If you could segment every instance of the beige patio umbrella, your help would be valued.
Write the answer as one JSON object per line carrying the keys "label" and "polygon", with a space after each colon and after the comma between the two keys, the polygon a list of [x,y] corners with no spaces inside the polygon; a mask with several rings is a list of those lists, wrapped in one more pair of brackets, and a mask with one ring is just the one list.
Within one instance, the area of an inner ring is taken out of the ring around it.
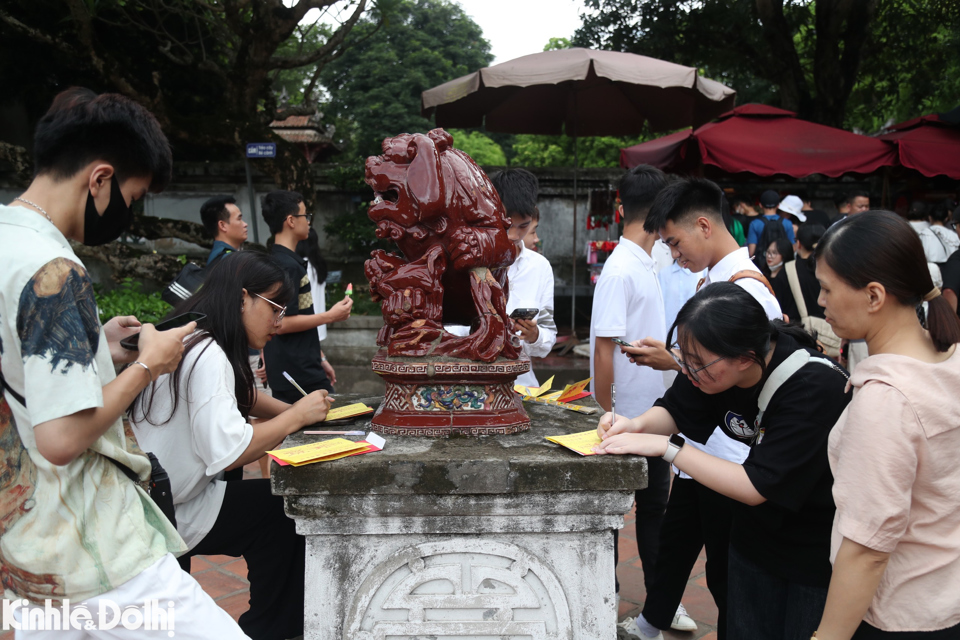
{"label": "beige patio umbrella", "polygon": [[699,76],[697,69],[634,54],[573,48],[528,55],[480,70],[422,92],[422,114],[427,117],[435,113],[437,126],[449,128],[483,127],[492,132],[557,135],[565,132],[574,139],[575,162],[572,259],[573,263],[571,323],[576,326],[577,188],[578,163],[577,138],[583,136],[640,134],[646,121],[653,131],[666,131],[703,124],[734,107],[735,91],[718,82]]}

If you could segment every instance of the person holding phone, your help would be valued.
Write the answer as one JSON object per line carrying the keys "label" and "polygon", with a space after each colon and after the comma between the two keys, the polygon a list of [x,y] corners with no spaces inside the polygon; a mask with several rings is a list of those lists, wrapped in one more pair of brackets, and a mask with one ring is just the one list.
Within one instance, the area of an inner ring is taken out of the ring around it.
{"label": "person holding phone", "polygon": [[291,405],[256,391],[246,355],[248,347],[259,349],[276,336],[293,289],[281,266],[273,257],[256,252],[236,252],[222,258],[208,274],[203,288],[176,308],[174,314],[195,312],[206,314],[187,341],[183,360],[176,370],[160,377],[137,397],[128,414],[138,443],[155,454],[170,475],[178,529],[192,555],[221,554],[246,558],[250,585],[250,609],[239,617],[240,628],[254,640],[283,640],[303,634],[305,538],[296,534],[293,520],[285,517],[282,498],[271,493],[268,479],[225,481],[222,474],[264,457],[266,451],[277,447],[288,434],[325,419],[331,400],[325,390],[315,391]]}
{"label": "person holding phone", "polygon": [[[554,282],[552,266],[545,257],[524,245],[518,257],[508,269],[508,296],[506,311],[513,320],[513,328],[520,338],[522,353],[531,358],[548,356],[556,341],[557,332],[554,316]],[[523,243],[531,228],[538,224],[540,218],[537,203],[539,186],[536,176],[523,169],[509,169],[494,175],[491,180],[501,199],[511,223],[507,236],[514,242]],[[518,377],[516,383],[526,386],[538,387],[539,383],[532,369]],[[534,317],[518,317],[513,313],[520,309],[538,309]]]}
{"label": "person holding phone", "polygon": [[[175,601],[176,637],[193,640],[246,638],[238,626],[189,575],[183,572],[174,558],[186,549],[178,533],[149,495],[124,472],[122,465],[146,481],[152,472],[149,459],[127,441],[121,417],[126,408],[151,381],[176,369],[184,351],[183,340],[195,327],[191,324],[162,333],[132,317],[116,318],[101,326],[91,278],[68,240],[96,246],[115,240],[130,225],[132,204],[149,192],[161,192],[171,178],[172,150],[156,119],[144,107],[123,96],[73,88],[58,94],[36,128],[33,150],[35,176],[27,190],[0,210],[0,378],[4,391],[0,403],[0,478],[2,570],[5,593],[30,601],[33,611],[18,609],[14,615],[22,619],[48,603],[56,608],[65,600],[97,610],[101,601],[142,610],[146,599],[162,602]],[[108,632],[113,639],[143,638],[143,631],[117,627]],[[139,353],[121,348],[120,340],[139,331]],[[17,638],[31,638],[48,632],[17,631]],[[128,368],[115,375],[115,365],[125,363]]]}
{"label": "person holding phone", "polygon": [[[683,373],[652,409],[635,418],[621,415],[613,425],[610,413],[602,417],[597,429],[603,442],[594,449],[599,454],[630,454],[662,457],[706,487],[736,501],[730,541],[727,625],[729,637],[739,640],[808,640],[822,614],[831,572],[829,557],[831,528],[835,509],[826,447],[830,431],[849,402],[846,373],[817,350],[815,340],[799,326],[769,320],[763,307],[753,296],[735,283],[719,282],[702,289],[683,306],[668,334],[672,355]],[[741,465],[688,445],[690,440],[704,444],[720,423],[725,437],[749,444],[750,452]],[[647,610],[636,623],[641,639],[662,638],[658,628],[646,620]]]}

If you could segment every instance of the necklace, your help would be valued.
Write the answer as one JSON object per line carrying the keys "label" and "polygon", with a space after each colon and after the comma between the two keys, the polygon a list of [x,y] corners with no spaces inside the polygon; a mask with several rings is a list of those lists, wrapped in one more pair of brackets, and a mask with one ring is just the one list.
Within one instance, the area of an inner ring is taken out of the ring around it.
{"label": "necklace", "polygon": [[46,211],[41,207],[35,203],[25,199],[21,197],[16,197],[15,200],[23,202],[35,208],[41,213],[52,223],[54,223],[52,219]]}

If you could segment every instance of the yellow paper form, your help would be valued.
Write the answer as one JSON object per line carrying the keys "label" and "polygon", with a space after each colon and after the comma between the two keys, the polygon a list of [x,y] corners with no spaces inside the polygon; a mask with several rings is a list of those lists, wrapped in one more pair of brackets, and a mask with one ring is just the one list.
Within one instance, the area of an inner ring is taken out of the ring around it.
{"label": "yellow paper form", "polygon": [[265,452],[294,466],[300,466],[311,462],[335,460],[344,457],[353,452],[367,447],[367,443],[357,443],[341,438],[337,438],[290,448]]}
{"label": "yellow paper form", "polygon": [[557,400],[560,402],[565,402],[569,399],[577,396],[583,392],[592,379],[593,378],[588,378],[588,379],[566,386]]}
{"label": "yellow paper form", "polygon": [[515,385],[515,391],[525,396],[538,397],[550,390],[555,376],[551,376],[541,387],[527,387],[519,384]]}
{"label": "yellow paper form", "polygon": [[372,412],[374,409],[362,403],[355,403],[353,404],[337,407],[330,409],[327,416],[324,421],[329,421],[348,418],[367,413]]}
{"label": "yellow paper form", "polygon": [[589,431],[567,435],[546,437],[547,440],[568,448],[584,456],[596,455],[591,449],[602,442],[596,430]]}

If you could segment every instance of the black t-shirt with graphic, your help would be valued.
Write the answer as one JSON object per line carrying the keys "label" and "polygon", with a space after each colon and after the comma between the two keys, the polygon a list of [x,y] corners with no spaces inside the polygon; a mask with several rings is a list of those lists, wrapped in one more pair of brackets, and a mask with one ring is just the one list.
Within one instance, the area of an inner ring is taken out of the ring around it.
{"label": "black t-shirt with graphic", "polygon": [[[308,393],[321,389],[332,391],[331,385],[322,367],[321,351],[318,333],[314,327],[306,331],[274,335],[264,348],[264,357],[269,385],[276,395],[292,399],[300,396],[299,392],[283,376],[284,370]],[[290,282],[295,285],[296,293],[287,305],[286,316],[314,313],[310,284],[303,258],[287,248],[275,243],[271,248],[271,254],[280,264]]]}
{"label": "black t-shirt with graphic", "polygon": [[[766,502],[756,506],[737,503],[730,543],[745,557],[772,574],[785,579],[820,587],[828,587],[831,571],[829,558],[832,523],[835,511],[827,452],[828,435],[849,401],[851,395],[845,392],[847,376],[837,367],[811,361],[783,383],[770,400],[759,429],[756,424],[759,396],[767,375],[755,386],[747,389],[736,387],[718,394],[706,394],[695,387],[681,374],[657,405],[669,410],[683,436],[704,444],[718,425],[730,437],[750,445],[751,451],[743,465],[748,477]],[[780,334],[767,374],[800,347],[792,337]],[[822,358],[822,354],[810,348],[810,356]]]}

